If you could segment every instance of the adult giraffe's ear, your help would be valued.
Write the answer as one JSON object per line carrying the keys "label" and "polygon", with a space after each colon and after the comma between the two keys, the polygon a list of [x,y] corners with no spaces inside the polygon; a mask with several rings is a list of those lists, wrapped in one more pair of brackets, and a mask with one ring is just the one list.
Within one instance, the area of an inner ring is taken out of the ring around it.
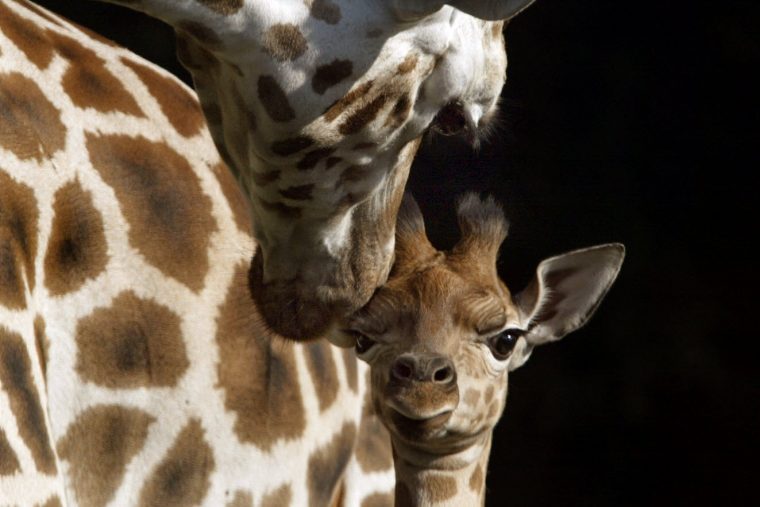
{"label": "adult giraffe's ear", "polygon": [[461,11],[481,19],[494,21],[510,19],[532,4],[536,0],[451,0],[447,1],[437,0],[389,0],[393,11],[401,21],[416,21],[436,12],[447,4]]}
{"label": "adult giraffe's ear", "polygon": [[510,359],[509,370],[514,370],[523,364],[529,357],[533,347],[557,340],[584,325],[593,314],[614,282],[621,268],[625,253],[625,247],[617,242],[574,251],[544,260],[539,264],[534,278],[527,288],[514,297],[526,332],[523,343],[516,347]]}

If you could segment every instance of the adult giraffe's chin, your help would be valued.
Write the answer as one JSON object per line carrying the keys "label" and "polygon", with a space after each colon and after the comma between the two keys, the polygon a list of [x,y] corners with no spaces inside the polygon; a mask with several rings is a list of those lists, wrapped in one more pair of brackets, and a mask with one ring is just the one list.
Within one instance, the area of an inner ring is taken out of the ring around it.
{"label": "adult giraffe's chin", "polygon": [[254,234],[259,245],[251,277],[252,292],[268,325],[283,336],[299,340],[318,337],[331,323],[363,306],[376,288],[384,283],[392,259],[394,218],[418,140],[429,127],[446,135],[460,134],[474,144],[496,111],[498,98],[506,77],[506,55],[502,30],[504,22],[531,4],[533,0],[471,1],[445,2],[426,0],[403,2],[396,0],[204,0],[179,2],[164,0],[115,1],[167,21],[177,30],[179,58],[191,73],[216,145],[250,199]]}

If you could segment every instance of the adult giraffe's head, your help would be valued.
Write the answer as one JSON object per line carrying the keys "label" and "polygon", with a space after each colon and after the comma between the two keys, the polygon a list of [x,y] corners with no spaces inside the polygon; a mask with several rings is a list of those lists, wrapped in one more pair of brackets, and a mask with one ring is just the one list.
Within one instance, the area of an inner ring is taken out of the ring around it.
{"label": "adult giraffe's head", "polygon": [[252,294],[271,329],[296,340],[319,337],[337,319],[363,306],[385,280],[393,258],[395,218],[413,156],[425,131],[430,128],[446,135],[461,134],[473,144],[497,110],[497,101],[506,76],[506,57],[502,25],[534,0],[471,1],[331,0],[113,0],[167,21],[177,30],[179,58],[191,72],[216,145],[249,196],[258,247],[250,274]]}
{"label": "adult giraffe's head", "polygon": [[508,228],[500,208],[492,199],[482,201],[471,194],[460,202],[458,213],[462,239],[450,252],[437,251],[428,241],[419,209],[411,198],[406,198],[398,217],[395,264],[385,285],[377,290],[367,305],[347,320],[342,337],[355,341],[358,356],[370,364],[373,404],[392,435],[397,473],[397,501],[403,505],[435,505],[434,498],[446,490],[445,505],[482,505],[484,471],[493,430],[505,407],[508,373],[525,363],[535,347],[561,338],[587,322],[615,280],[625,255],[621,244],[607,244],[571,252],[541,261],[529,286],[513,296],[496,271],[497,254]]}

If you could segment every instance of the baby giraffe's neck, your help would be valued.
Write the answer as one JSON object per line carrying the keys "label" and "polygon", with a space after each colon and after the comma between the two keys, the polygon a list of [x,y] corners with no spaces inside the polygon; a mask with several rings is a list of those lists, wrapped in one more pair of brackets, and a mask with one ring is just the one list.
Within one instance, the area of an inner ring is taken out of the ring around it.
{"label": "baby giraffe's neck", "polygon": [[395,507],[440,507],[447,506],[468,507],[483,506],[485,501],[485,479],[491,443],[490,433],[481,440],[467,448],[448,455],[435,455],[414,449],[394,441],[394,463],[396,476]]}

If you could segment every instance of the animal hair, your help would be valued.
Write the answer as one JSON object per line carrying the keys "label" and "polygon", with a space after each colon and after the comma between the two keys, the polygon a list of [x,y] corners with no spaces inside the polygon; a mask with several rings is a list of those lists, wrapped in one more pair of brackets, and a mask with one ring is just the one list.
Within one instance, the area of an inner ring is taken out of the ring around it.
{"label": "animal hair", "polygon": [[462,236],[462,247],[467,248],[472,242],[477,243],[481,247],[497,250],[508,234],[509,224],[505,216],[501,205],[491,196],[481,199],[476,193],[470,192],[465,194],[459,199],[457,207],[457,214],[459,226]]}

